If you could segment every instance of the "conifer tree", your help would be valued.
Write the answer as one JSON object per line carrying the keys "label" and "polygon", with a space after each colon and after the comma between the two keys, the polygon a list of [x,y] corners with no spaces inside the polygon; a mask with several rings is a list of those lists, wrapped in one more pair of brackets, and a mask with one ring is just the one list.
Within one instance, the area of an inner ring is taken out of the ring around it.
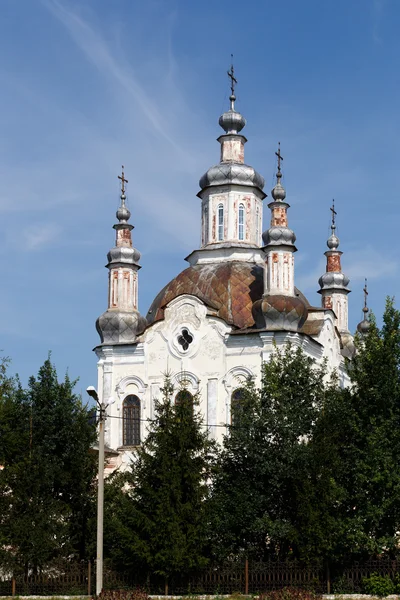
{"label": "conifer tree", "polygon": [[87,539],[86,526],[92,507],[92,488],[96,467],[94,457],[89,454],[89,449],[95,438],[95,431],[88,419],[88,411],[73,392],[74,383],[66,376],[63,382],[58,382],[56,370],[48,358],[40,369],[37,378],[31,377],[26,392],[20,386],[15,389],[13,398],[7,403],[8,423],[8,437],[14,442],[11,447],[3,451],[4,467],[0,472],[0,540],[0,561],[10,566],[13,570],[36,571],[57,557],[84,558]]}
{"label": "conifer tree", "polygon": [[209,439],[198,409],[198,399],[182,389],[176,395],[168,375],[162,388],[163,397],[155,406],[155,419],[149,424],[147,437],[137,452],[136,458],[132,465],[132,471],[110,483],[106,492],[106,520],[105,541],[108,554],[117,568],[140,567],[144,571],[162,576],[167,579],[177,573],[188,573],[206,564],[208,483],[214,445]]}

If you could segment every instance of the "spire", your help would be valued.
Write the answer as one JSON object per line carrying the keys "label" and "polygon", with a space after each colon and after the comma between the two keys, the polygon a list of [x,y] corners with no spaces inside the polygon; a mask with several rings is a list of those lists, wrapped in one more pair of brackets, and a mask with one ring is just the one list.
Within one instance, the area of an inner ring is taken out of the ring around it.
{"label": "spire", "polygon": [[278,160],[276,177],[277,181],[275,186],[271,192],[272,197],[276,201],[284,201],[286,196],[286,192],[281,183],[282,174],[281,169],[281,161],[283,161],[283,158],[281,154],[280,147],[280,142],[278,142],[278,151],[274,153],[277,156]]}
{"label": "spire", "polygon": [[118,220],[122,223],[126,223],[130,218],[131,214],[125,203],[126,199],[125,190],[125,183],[128,183],[128,181],[125,177],[124,170],[124,165],[122,165],[122,175],[117,177],[121,180],[121,196],[120,194],[121,203],[119,208],[116,214]]}
{"label": "spire", "polygon": [[109,285],[108,302],[108,310],[97,319],[96,327],[101,338],[102,344],[111,345],[115,343],[134,343],[138,335],[144,331],[146,325],[146,321],[137,310],[138,300],[138,276],[140,253],[137,249],[133,247],[131,233],[134,227],[128,222],[131,214],[126,205],[126,191],[125,186],[128,182],[124,173],[124,166],[122,166],[122,175],[117,176],[121,183],[121,203],[116,213],[118,221],[113,227],[116,231],[116,240],[115,245],[108,253]]}
{"label": "spire", "polygon": [[354,353],[354,348],[353,339],[348,329],[348,295],[350,291],[348,287],[350,280],[342,271],[341,260],[342,252],[338,250],[339,244],[339,239],[336,235],[336,222],[337,212],[335,207],[334,199],[330,208],[331,214],[331,234],[327,241],[328,250],[324,253],[327,259],[326,266],[326,271],[319,279],[320,288],[318,291],[322,297],[322,307],[326,309],[334,312],[336,319],[336,325],[340,334],[342,343],[342,354],[348,358],[352,357]]}
{"label": "spire", "polygon": [[[266,195],[263,191],[265,183],[264,178],[251,166],[245,163],[245,150],[246,138],[241,132],[246,123],[245,118],[235,109],[237,79],[233,63],[227,72],[230,84],[230,108],[219,117],[219,124],[224,131],[217,139],[220,144],[220,161],[209,168],[199,181],[200,190],[197,195],[202,200],[201,213],[201,249],[213,250],[212,259],[221,260],[220,245],[224,243],[224,248],[240,248],[240,252],[245,256],[245,247],[254,249],[261,260],[262,202]],[[194,251],[187,260],[192,264],[203,259]],[[254,257],[254,250],[249,253]],[[227,250],[228,255],[232,251]]]}
{"label": "spire", "polygon": [[227,73],[230,80],[230,87],[231,91],[230,100],[230,110],[222,114],[219,120],[220,125],[226,134],[239,134],[246,124],[246,120],[240,113],[235,110],[235,103],[236,99],[235,90],[235,86],[238,82],[234,74],[233,55],[230,56],[232,61],[230,69]]}
{"label": "spire", "polygon": [[330,250],[337,250],[338,247],[340,242],[338,237],[337,237],[335,232],[336,230],[336,219],[337,213],[335,209],[335,201],[333,198],[332,202],[332,206],[330,210],[332,214],[331,231],[331,235],[328,239],[327,241],[327,245]]}
{"label": "spire", "polygon": [[235,90],[235,84],[237,84],[237,80],[234,75],[233,56],[233,54],[231,54],[231,66],[229,71],[227,71],[228,76],[231,80],[231,94],[230,98],[231,106],[231,110],[233,111],[235,110],[234,105],[235,99],[236,101]]}
{"label": "spire", "polygon": [[300,330],[307,318],[308,310],[306,305],[302,298],[296,296],[294,281],[294,254],[297,250],[295,244],[296,237],[294,233],[288,226],[287,210],[291,206],[285,201],[286,193],[280,182],[282,176],[281,167],[282,157],[279,143],[276,155],[278,159],[277,182],[272,191],[273,201],[267,204],[271,211],[271,220],[269,229],[263,233],[265,267],[264,272],[264,293],[262,299],[255,302],[252,309],[253,317],[257,327],[271,331],[283,330],[290,331],[296,331]]}
{"label": "spire", "polygon": [[364,295],[364,305],[362,309],[363,314],[363,318],[361,322],[357,325],[357,329],[358,331],[361,335],[365,335],[368,333],[370,326],[370,322],[368,319],[369,309],[367,305],[368,290],[367,285],[367,279],[365,279],[365,284],[363,289]]}

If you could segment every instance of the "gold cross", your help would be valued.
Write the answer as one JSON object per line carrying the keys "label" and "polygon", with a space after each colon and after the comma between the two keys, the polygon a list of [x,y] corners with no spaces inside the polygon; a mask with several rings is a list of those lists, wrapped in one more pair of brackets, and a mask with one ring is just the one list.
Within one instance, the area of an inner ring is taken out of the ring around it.
{"label": "gold cross", "polygon": [[281,171],[281,162],[283,159],[282,154],[281,156],[280,146],[280,142],[278,142],[278,151],[274,153],[278,158],[278,173],[282,172]]}
{"label": "gold cross", "polygon": [[334,198],[332,202],[332,207],[330,209],[332,213],[332,225],[335,225],[335,218],[337,214],[337,212],[335,210],[335,204]]}
{"label": "gold cross", "polygon": [[231,54],[231,66],[229,71],[227,72],[228,76],[231,80],[231,94],[234,95],[234,88],[236,83],[237,85],[237,80],[234,76],[233,58],[233,54]]}
{"label": "gold cross", "polygon": [[121,190],[122,194],[125,194],[125,183],[128,183],[128,181],[129,180],[125,179],[124,172],[124,165],[122,165],[122,176],[118,176],[118,179],[122,180],[121,181]]}

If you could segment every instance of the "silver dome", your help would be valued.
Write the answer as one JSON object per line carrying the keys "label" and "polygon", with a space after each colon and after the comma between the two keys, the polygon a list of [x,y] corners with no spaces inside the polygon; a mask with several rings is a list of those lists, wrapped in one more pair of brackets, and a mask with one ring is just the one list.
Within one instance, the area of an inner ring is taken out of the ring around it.
{"label": "silver dome", "polygon": [[230,184],[234,184],[243,185],[251,187],[256,187],[262,190],[265,184],[264,178],[252,167],[248,165],[239,163],[220,163],[211,167],[201,178],[199,182],[200,189],[204,189],[210,186],[218,186]]}
{"label": "silver dome", "polygon": [[281,185],[279,181],[278,182],[272,190],[271,192],[272,198],[276,201],[284,201],[286,197],[286,192],[282,185]]}
{"label": "silver dome", "polygon": [[219,119],[219,124],[221,127],[227,134],[238,133],[245,127],[246,123],[246,119],[238,112],[234,110],[230,109],[230,110],[222,114]]}
{"label": "silver dome", "polygon": [[369,331],[370,327],[370,323],[365,316],[363,320],[357,325],[357,331],[362,335],[366,335]]}
{"label": "silver dome", "polygon": [[271,227],[261,235],[265,246],[269,246],[274,245],[278,246],[283,245],[290,246],[294,246],[296,240],[296,236],[294,232],[290,229],[286,227]]}
{"label": "silver dome", "polygon": [[110,250],[107,255],[108,262],[109,264],[113,263],[136,264],[139,262],[141,255],[139,251],[135,248],[127,246],[121,247],[115,247]]}
{"label": "silver dome", "polygon": [[332,289],[341,289],[349,291],[347,287],[349,285],[350,279],[344,274],[340,272],[325,272],[319,279],[319,283],[321,290]]}
{"label": "silver dome", "polygon": [[333,231],[330,237],[329,237],[327,241],[327,245],[330,250],[335,250],[338,248],[340,241],[339,239]]}
{"label": "silver dome", "polygon": [[108,310],[96,320],[96,328],[103,344],[130,343],[135,343],[137,336],[143,332],[147,324],[146,320],[138,311],[126,312],[117,310]]}
{"label": "silver dome", "polygon": [[128,208],[126,207],[125,202],[126,198],[125,194],[121,194],[121,204],[116,213],[116,215],[117,219],[121,222],[126,222],[130,219],[131,214]]}
{"label": "silver dome", "polygon": [[341,355],[349,359],[353,358],[355,354],[355,346],[353,337],[350,332],[341,332],[340,335],[342,344]]}

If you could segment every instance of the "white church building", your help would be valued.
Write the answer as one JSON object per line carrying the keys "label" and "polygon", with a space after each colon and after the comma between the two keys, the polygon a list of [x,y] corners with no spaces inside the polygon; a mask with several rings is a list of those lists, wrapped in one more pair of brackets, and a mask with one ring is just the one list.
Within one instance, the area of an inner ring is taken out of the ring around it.
{"label": "white church building", "polygon": [[154,417],[154,405],[160,394],[167,367],[178,393],[183,378],[190,394],[199,394],[201,412],[212,436],[220,441],[231,421],[231,406],[240,399],[240,389],[247,377],[260,381],[262,363],[268,359],[275,345],[282,346],[289,341],[319,362],[327,358],[330,369],[336,369],[342,386],[348,382],[344,359],[353,357],[354,349],[353,339],[348,329],[348,277],[342,272],[339,240],[335,234],[335,212],[332,208],[332,233],[327,242],[326,271],[319,279],[321,307],[313,307],[295,286],[295,233],[289,228],[287,195],[281,183],[281,155],[278,149],[277,181],[268,204],[271,214],[269,226],[263,231],[264,178],[244,161],[246,137],[241,133],[247,121],[236,109],[233,84],[229,110],[220,117],[220,162],[211,168],[200,178],[201,228],[201,247],[193,250],[186,259],[189,265],[160,291],[144,317],[138,312],[139,252],[132,244],[130,214],[126,204],[124,172],[122,178],[121,204],[116,214],[118,222],[114,226],[117,241],[108,254],[109,283],[108,308],[98,319],[96,325],[101,341],[95,349],[98,359],[98,392],[104,403],[114,402],[107,408],[106,444],[119,453],[110,466],[123,468],[130,463],[133,447],[140,445],[146,435],[148,421]]}

